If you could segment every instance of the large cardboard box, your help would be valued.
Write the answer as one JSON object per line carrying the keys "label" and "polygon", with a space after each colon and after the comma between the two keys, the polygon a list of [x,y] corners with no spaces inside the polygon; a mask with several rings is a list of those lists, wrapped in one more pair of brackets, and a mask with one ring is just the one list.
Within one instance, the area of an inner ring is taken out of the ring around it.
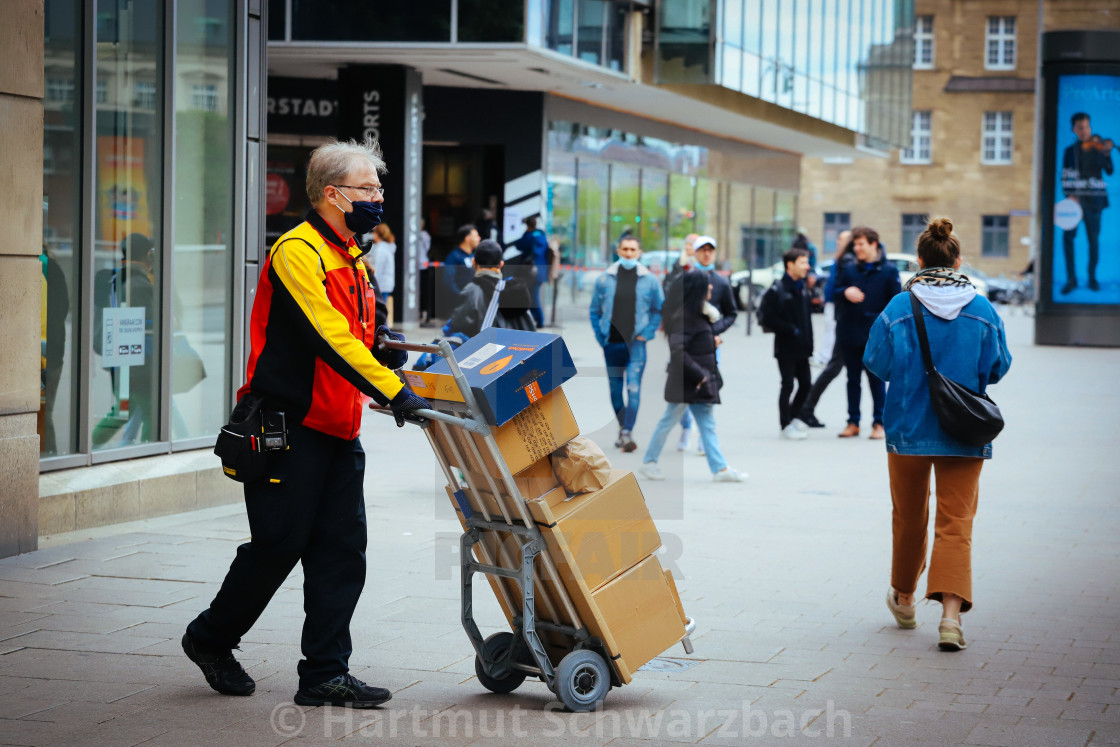
{"label": "large cardboard box", "polygon": [[593,591],[656,551],[661,545],[660,538],[633,473],[614,469],[607,484],[598,491],[568,496],[563,487],[558,487],[529,503],[530,512],[541,530],[549,551],[556,564],[562,580],[568,587],[576,578],[581,580]]}
{"label": "large cardboard box", "polygon": [[[559,481],[553,469],[549,457],[544,457],[514,475],[514,482],[523,499],[528,500],[537,498],[559,486]],[[505,490],[500,474],[494,474],[478,469],[469,468],[463,471],[468,472],[470,478],[479,489],[489,491],[488,476],[492,479],[495,485]]]}
{"label": "large cardboard box", "polygon": [[[557,389],[520,412],[504,425],[491,428],[500,453],[510,472],[516,475],[547,456],[579,434],[579,427],[562,389]],[[499,475],[500,470],[482,438],[461,429],[433,422],[430,428],[440,450],[447,455],[452,465],[466,471]],[[479,453],[477,458],[470,444],[472,439]]]}
{"label": "large cardboard box", "polygon": [[684,624],[664,572],[656,556],[651,555],[640,563],[593,592],[592,597],[599,614],[594,623],[609,630],[613,646],[607,647],[623,681],[627,683],[636,670],[680,641],[685,635]]}
{"label": "large cardboard box", "polygon": [[[488,423],[502,426],[530,405],[537,402],[577,373],[571,357],[560,335],[490,327],[461,345],[455,352],[455,357]],[[441,359],[425,372],[404,372],[404,377],[415,393],[431,400],[436,410],[441,408],[440,402],[462,402],[463,398],[451,375],[450,367],[445,360]]]}

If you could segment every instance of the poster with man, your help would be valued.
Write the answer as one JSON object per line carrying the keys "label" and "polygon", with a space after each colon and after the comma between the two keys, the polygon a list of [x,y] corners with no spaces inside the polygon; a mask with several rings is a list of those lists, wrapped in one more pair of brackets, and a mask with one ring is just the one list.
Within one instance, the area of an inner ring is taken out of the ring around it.
{"label": "poster with man", "polygon": [[1066,75],[1059,78],[1057,106],[1055,193],[1058,199],[1054,208],[1053,267],[1052,299],[1057,303],[1086,304],[1120,304],[1120,187],[1120,175],[1114,175],[1120,160],[1113,134],[1120,131],[1120,77],[1108,75]]}

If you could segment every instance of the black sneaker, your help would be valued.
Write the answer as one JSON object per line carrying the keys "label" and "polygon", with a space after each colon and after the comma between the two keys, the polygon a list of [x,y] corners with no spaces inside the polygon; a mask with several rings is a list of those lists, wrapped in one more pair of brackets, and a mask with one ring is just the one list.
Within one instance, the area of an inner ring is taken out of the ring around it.
{"label": "black sneaker", "polygon": [[796,418],[811,428],[822,428],[826,427],[824,423],[817,419],[815,415],[811,413],[804,413]]}
{"label": "black sneaker", "polygon": [[633,440],[629,431],[622,431],[619,438],[619,446],[624,453],[629,453],[634,451],[639,447]]}
{"label": "black sneaker", "polygon": [[1098,282],[1095,278],[1090,278],[1088,281],[1088,286],[1089,290],[1094,291],[1100,291],[1100,286]]}
{"label": "black sneaker", "polygon": [[308,706],[324,706],[328,705],[358,708],[372,708],[390,700],[393,694],[387,689],[370,686],[349,674],[343,674],[312,688],[298,690],[293,699],[296,704]]}
{"label": "black sneaker", "polygon": [[1063,286],[1060,292],[1063,296],[1064,295],[1068,294],[1074,290],[1078,287],[1077,281],[1072,279],[1071,279]]}
{"label": "black sneaker", "polygon": [[185,655],[200,668],[211,688],[224,695],[249,696],[255,692],[255,682],[237,661],[230,650],[215,652],[201,648],[192,640],[189,633],[185,633],[182,639],[182,645]]}

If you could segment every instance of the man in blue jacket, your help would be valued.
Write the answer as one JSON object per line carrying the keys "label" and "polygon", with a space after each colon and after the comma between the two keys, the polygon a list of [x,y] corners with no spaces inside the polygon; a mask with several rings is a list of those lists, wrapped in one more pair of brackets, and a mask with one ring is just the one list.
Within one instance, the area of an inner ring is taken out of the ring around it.
{"label": "man in blue jacket", "polygon": [[615,444],[625,452],[633,452],[638,447],[631,437],[640,401],[641,380],[646,362],[646,342],[654,337],[660,324],[664,294],[658,278],[638,262],[642,252],[638,238],[629,236],[620,240],[617,252],[620,258],[596,280],[590,310],[590,319],[597,341],[603,348],[608,374],[612,405],[620,427],[619,437]]}
{"label": "man in blue jacket", "polygon": [[873,402],[873,427],[869,438],[882,439],[885,435],[882,418],[886,391],[885,383],[863,365],[863,356],[873,323],[892,298],[902,290],[898,270],[885,256],[879,245],[879,237],[876,231],[867,227],[857,227],[851,230],[856,260],[837,264],[834,269],[837,275],[832,299],[836,305],[836,345],[840,347],[847,372],[848,424],[838,437],[847,438],[858,436],[860,431],[861,374],[866,371]]}
{"label": "man in blue jacket", "polygon": [[444,260],[444,269],[442,275],[442,286],[449,296],[447,300],[450,304],[450,308],[454,308],[456,296],[473,280],[473,252],[480,242],[480,234],[473,224],[467,224],[460,227],[457,232],[457,247],[451,250]]}

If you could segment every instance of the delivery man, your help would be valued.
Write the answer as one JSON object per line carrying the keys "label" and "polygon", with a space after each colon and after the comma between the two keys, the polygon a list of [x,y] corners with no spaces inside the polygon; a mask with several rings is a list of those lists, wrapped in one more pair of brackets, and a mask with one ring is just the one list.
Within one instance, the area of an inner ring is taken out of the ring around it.
{"label": "delivery man", "polygon": [[377,142],[330,142],[312,152],[305,185],[312,207],[304,222],[282,236],[272,248],[262,272],[250,320],[251,346],[246,382],[237,393],[239,401],[250,394],[263,399],[262,412],[286,430],[286,448],[276,452],[267,477],[244,485],[251,540],[241,546],[212,605],[191,622],[181,642],[186,655],[199,666],[212,689],[227,695],[252,695],[256,685],[230,652],[253,625],[297,562],[303,563],[305,609],[297,704],[372,707],[391,699],[389,690],[367,685],[349,674],[348,661],[352,648],[349,624],[365,581],[366,526],[363,490],[365,456],[358,435],[364,405],[369,397],[394,410],[399,422],[406,412],[429,406],[406,387],[390,369],[403,367],[407,354],[376,348],[377,333],[389,331],[374,324],[375,292],[356,240],[380,223],[383,199],[379,175],[386,170]]}

